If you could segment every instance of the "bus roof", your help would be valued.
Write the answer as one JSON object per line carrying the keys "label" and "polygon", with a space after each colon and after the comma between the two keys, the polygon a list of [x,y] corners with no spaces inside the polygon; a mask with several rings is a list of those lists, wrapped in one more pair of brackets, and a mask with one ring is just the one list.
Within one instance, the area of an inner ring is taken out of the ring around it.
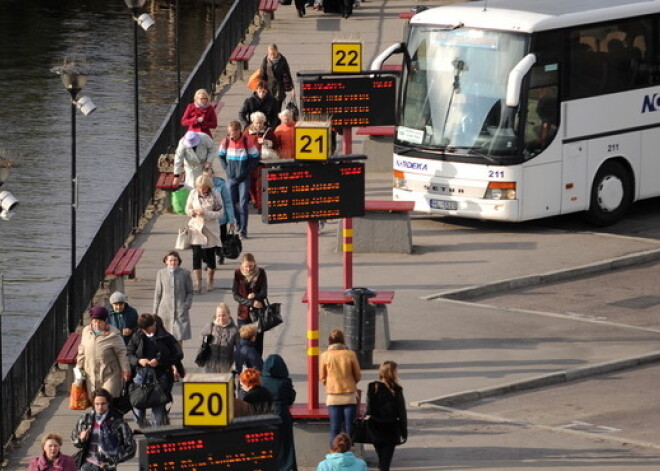
{"label": "bus roof", "polygon": [[660,0],[553,0],[549,1],[537,0],[480,0],[428,9],[414,16],[411,20],[411,24],[433,24],[468,27],[525,32],[541,31],[595,23],[660,12]]}

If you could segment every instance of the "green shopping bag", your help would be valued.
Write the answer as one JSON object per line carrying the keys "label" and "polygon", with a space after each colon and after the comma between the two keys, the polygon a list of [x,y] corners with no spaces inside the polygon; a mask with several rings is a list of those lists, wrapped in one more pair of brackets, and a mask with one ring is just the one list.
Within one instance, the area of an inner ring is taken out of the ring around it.
{"label": "green shopping bag", "polygon": [[181,214],[185,214],[185,210],[186,204],[190,190],[183,188],[178,190],[171,193],[171,206],[174,213]]}

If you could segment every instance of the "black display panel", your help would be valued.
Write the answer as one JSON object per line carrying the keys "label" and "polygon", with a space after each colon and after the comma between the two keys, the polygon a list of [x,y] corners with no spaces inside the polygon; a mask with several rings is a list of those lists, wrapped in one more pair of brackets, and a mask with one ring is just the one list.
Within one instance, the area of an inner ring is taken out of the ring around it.
{"label": "black display panel", "polygon": [[325,76],[307,77],[301,74],[301,102],[304,119],[309,121],[326,119],[330,115],[333,126],[363,126],[394,125],[395,117],[396,75],[380,75],[348,76],[336,75],[331,77]]}
{"label": "black display panel", "polygon": [[267,168],[262,171],[263,194],[262,218],[264,223],[273,224],[356,217],[364,216],[365,172],[365,165],[361,162],[348,162],[338,163],[328,162],[326,163],[311,163],[303,165],[280,168]]}
{"label": "black display panel", "polygon": [[172,471],[186,469],[203,469],[207,471],[233,470],[240,471],[278,471],[278,463],[277,454],[279,438],[278,420],[269,420],[252,424],[247,427],[236,427],[232,425],[227,427],[201,430],[197,429],[177,429],[176,431],[158,434],[147,434],[147,438],[140,443],[140,471]]}

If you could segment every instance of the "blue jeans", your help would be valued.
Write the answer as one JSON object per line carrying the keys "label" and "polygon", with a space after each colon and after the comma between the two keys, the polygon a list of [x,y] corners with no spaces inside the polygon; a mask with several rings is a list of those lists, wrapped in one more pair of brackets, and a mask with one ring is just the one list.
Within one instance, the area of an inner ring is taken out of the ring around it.
{"label": "blue jeans", "polygon": [[249,178],[246,177],[244,180],[236,180],[229,178],[227,178],[226,182],[231,201],[234,206],[239,233],[247,235],[248,221],[249,188]]}
{"label": "blue jeans", "polygon": [[328,406],[329,417],[330,421],[330,446],[332,449],[332,442],[338,434],[344,432],[350,436],[352,431],[353,422],[356,416],[357,404],[350,404],[348,405],[342,405]]}

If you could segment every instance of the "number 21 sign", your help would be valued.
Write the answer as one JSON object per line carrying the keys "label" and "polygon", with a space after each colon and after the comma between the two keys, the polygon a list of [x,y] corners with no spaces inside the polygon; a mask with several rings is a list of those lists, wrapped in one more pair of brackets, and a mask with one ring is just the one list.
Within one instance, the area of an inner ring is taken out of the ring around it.
{"label": "number 21 sign", "polygon": [[296,160],[327,160],[330,154],[330,123],[316,123],[301,121],[296,124],[295,131],[295,156]]}

